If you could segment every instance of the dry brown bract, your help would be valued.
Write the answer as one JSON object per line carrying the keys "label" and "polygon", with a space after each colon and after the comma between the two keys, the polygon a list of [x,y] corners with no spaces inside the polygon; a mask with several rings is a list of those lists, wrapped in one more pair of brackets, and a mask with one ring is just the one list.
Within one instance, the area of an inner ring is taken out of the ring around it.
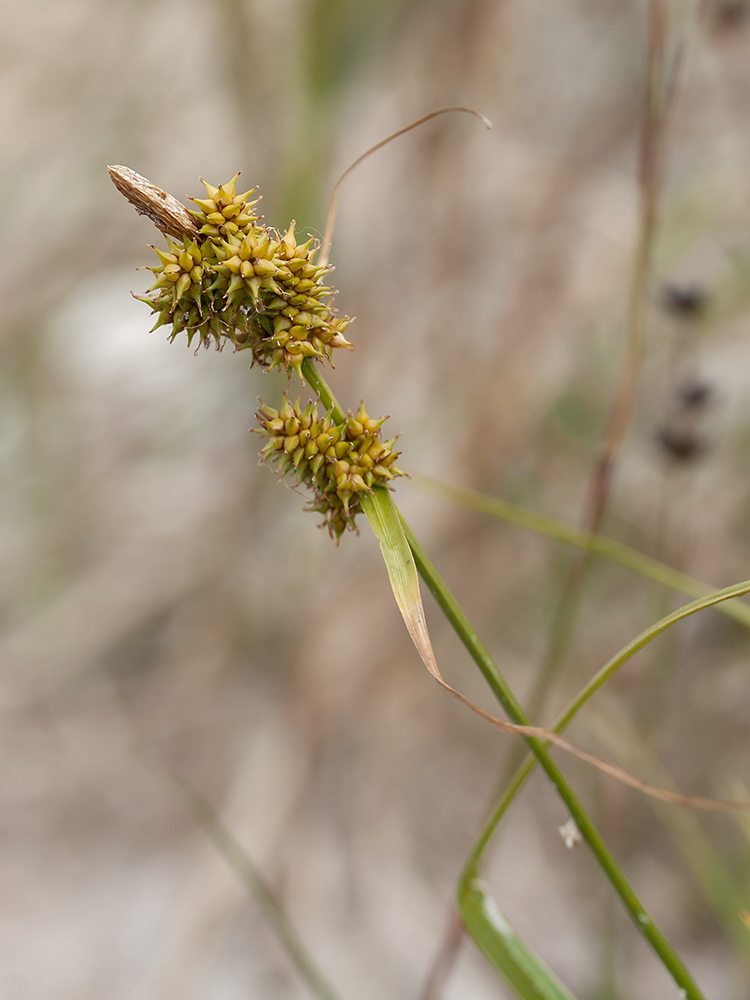
{"label": "dry brown bract", "polygon": [[160,230],[176,239],[182,239],[187,235],[194,237],[198,232],[198,226],[184,205],[171,195],[156,186],[130,168],[122,165],[112,165],[107,168],[111,178],[118,189],[135,208],[138,213],[147,216]]}

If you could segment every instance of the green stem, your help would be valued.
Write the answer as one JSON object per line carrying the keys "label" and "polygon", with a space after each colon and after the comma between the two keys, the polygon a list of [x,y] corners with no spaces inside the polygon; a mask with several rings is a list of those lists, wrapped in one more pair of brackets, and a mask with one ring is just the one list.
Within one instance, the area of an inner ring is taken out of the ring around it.
{"label": "green stem", "polygon": [[[622,901],[635,925],[651,946],[680,989],[688,1000],[705,1000],[697,985],[664,935],[645,908],[611,854],[587,813],[551,756],[544,741],[533,737],[525,737],[525,742],[560,796],[603,871]],[[416,540],[406,524],[402,523],[420,574],[495,695],[513,722],[522,725],[531,724],[490,655],[442,579]],[[470,873],[471,878],[478,876],[478,871]],[[749,584],[741,593],[746,593],[750,588]]]}
{"label": "green stem", "polygon": [[306,358],[301,365],[303,377],[313,389],[326,409],[332,412],[332,416],[335,423],[342,424],[346,418],[346,414],[336,400],[326,382],[311,358]]}
{"label": "green stem", "polygon": [[183,796],[189,811],[213,842],[228,864],[238,875],[262,910],[266,918],[276,932],[287,954],[314,996],[320,1000],[339,1000],[336,995],[312,960],[295,929],[286,915],[278,899],[251,860],[208,802],[195,788],[179,775],[172,773],[173,778]]}
{"label": "green stem", "polygon": [[[561,732],[568,726],[574,717],[607,680],[635,654],[669,627],[697,612],[724,602],[750,593],[750,581],[743,581],[690,603],[663,618],[645,630],[613,656],[589,682],[559,717],[552,728],[553,732]],[[505,812],[536,766],[537,761],[530,756],[517,770],[496,806],[491,817],[474,846],[465,867],[462,882],[467,878],[476,876],[484,852]]]}
{"label": "green stem", "polygon": [[[622,901],[635,925],[651,946],[680,989],[687,1000],[705,1000],[691,976],[659,928],[648,913],[609,851],[595,826],[549,753],[544,741],[534,737],[524,737],[526,743],[564,803],[603,871]],[[521,726],[531,724],[490,655],[445,584],[406,524],[401,522],[420,574],[510,719]],[[335,421],[343,421],[344,414],[320,373],[310,360],[306,359],[302,366],[303,375],[326,407],[332,409]]]}

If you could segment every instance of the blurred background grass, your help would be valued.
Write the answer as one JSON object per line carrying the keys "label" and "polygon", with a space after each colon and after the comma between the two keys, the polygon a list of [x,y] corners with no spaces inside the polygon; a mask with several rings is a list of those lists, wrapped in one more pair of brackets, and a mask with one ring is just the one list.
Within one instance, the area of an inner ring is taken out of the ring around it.
{"label": "blurred background grass", "polygon": [[[299,998],[307,995],[256,906],[190,817],[163,768],[170,765],[204,792],[261,868],[343,998],[419,997],[444,930],[457,876],[511,745],[430,683],[403,629],[370,531],[333,546],[297,497],[256,464],[254,398],[279,399],[284,379],[249,371],[244,356],[171,348],[129,291],[143,292],[158,235],[111,187],[105,164],[124,162],[182,199],[241,170],[246,186],[260,184],[267,223],[321,232],[334,179],[365,147],[440,105],[470,104],[494,120],[492,133],[465,116],[443,116],[370,158],[343,187],[332,254],[340,310],[353,315],[356,349],[329,378],[342,404],[390,414],[408,465],[578,523],[620,368],[637,218],[637,152],[646,59],[646,3],[629,0],[383,0],[137,0],[4,3],[1,41],[3,212],[0,330],[0,558],[0,1000]],[[605,531],[717,586],[749,576],[750,336],[750,10],[739,0],[673,4],[673,37],[685,40],[685,71],[669,128],[669,166],[661,203],[644,370],[635,418],[617,470]],[[712,612],[687,623],[632,663],[575,726],[575,739],[652,779],[716,797],[749,783],[747,636]],[[736,911],[750,878],[747,836],[731,818],[675,816],[568,759],[564,764],[628,874],[711,998],[746,1000],[749,952]],[[564,848],[562,807],[537,776],[505,824],[490,878],[503,909],[581,999],[672,996],[667,977],[618,909],[586,851]],[[522,697],[532,688],[571,555],[542,540],[452,507],[402,481],[397,501]],[[552,710],[619,647],[677,600],[613,567],[595,563]],[[509,996],[471,947],[463,948],[444,998]],[[482,684],[439,616],[432,617],[438,659],[455,685],[489,706]]]}

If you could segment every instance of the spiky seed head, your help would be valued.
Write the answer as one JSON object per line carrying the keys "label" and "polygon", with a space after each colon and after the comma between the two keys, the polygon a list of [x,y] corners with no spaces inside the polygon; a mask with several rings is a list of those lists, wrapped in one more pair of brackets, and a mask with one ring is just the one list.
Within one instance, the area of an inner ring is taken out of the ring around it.
{"label": "spiky seed head", "polygon": [[334,291],[323,281],[332,268],[313,263],[319,245],[312,239],[298,244],[294,221],[283,235],[263,225],[253,210],[259,199],[249,200],[255,189],[236,194],[237,175],[218,188],[203,181],[207,197],[192,199],[198,208],[184,214],[188,221],[179,235],[173,232],[166,251],[155,248],[160,263],[151,269],[156,279],[146,296],[138,297],[149,304],[157,317],[155,326],[172,325],[171,338],[184,331],[190,345],[197,336],[199,346],[213,343],[219,349],[229,340],[237,350],[250,350],[254,361],[267,370],[279,369],[300,374],[304,358],[331,361],[334,349],[354,349],[343,333],[352,320],[337,316],[332,303]]}
{"label": "spiky seed head", "polygon": [[387,486],[391,479],[404,474],[394,466],[399,453],[393,450],[395,438],[387,443],[380,440],[380,428],[386,418],[372,420],[367,414],[363,403],[355,417],[350,411],[344,423],[336,424],[331,412],[321,415],[313,402],[303,408],[298,397],[292,402],[285,395],[281,408],[277,410],[262,402],[256,414],[260,427],[256,432],[266,439],[260,453],[263,461],[273,462],[282,476],[295,475],[295,485],[304,485],[312,491],[313,499],[308,509],[324,515],[323,524],[337,541],[346,528],[356,530],[355,517],[361,510],[361,497],[377,486]]}

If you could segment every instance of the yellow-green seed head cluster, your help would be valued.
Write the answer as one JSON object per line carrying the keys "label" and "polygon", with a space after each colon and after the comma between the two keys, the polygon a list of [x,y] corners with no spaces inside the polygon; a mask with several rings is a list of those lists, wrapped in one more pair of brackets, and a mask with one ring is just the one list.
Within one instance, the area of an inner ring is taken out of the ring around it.
{"label": "yellow-green seed head cluster", "polygon": [[158,316],[154,329],[162,325],[171,325],[170,340],[185,330],[189,345],[197,336],[199,345],[213,343],[220,348],[227,339],[238,349],[250,349],[255,360],[268,370],[278,368],[299,373],[304,358],[330,359],[334,348],[353,348],[343,335],[351,319],[337,316],[331,302],[334,290],[323,283],[331,267],[313,262],[319,246],[311,239],[300,245],[296,241],[293,222],[283,235],[263,225],[253,210],[259,199],[249,200],[255,189],[236,195],[237,174],[230,182],[217,188],[203,182],[207,198],[191,199],[199,208],[191,212],[200,228],[197,235],[179,240],[168,239],[168,253],[155,249],[161,263],[151,268],[157,279],[142,299]]}
{"label": "yellow-green seed head cluster", "polygon": [[[157,314],[156,325],[171,327],[170,340],[185,331],[188,344],[223,346],[229,340],[237,350],[250,350],[254,361],[268,370],[276,368],[301,376],[304,359],[331,360],[334,348],[353,348],[343,335],[351,319],[337,316],[332,304],[333,289],[324,283],[331,266],[314,262],[319,246],[313,239],[297,244],[294,221],[283,235],[263,225],[255,211],[254,189],[238,194],[235,189],[238,176],[216,188],[203,181],[207,197],[191,199],[197,207],[189,212],[179,202],[127,168],[115,167],[109,169],[117,185],[134,205],[168,233],[166,251],[154,248],[160,263],[150,268],[156,279],[142,300]],[[286,397],[279,411],[261,402],[257,416],[264,442],[261,457],[312,491],[311,509],[323,515],[323,524],[337,541],[346,529],[355,529],[355,516],[362,511],[362,497],[403,474],[396,466],[395,438],[384,442],[379,431],[387,418],[371,419],[362,404],[356,416],[350,411],[340,422],[332,410],[321,417],[315,404],[290,403]]]}
{"label": "yellow-green seed head cluster", "polygon": [[338,539],[346,528],[354,528],[354,516],[361,511],[361,496],[403,474],[395,465],[399,452],[394,451],[395,438],[385,442],[380,440],[380,429],[387,418],[371,419],[362,404],[356,416],[350,412],[342,424],[334,423],[331,412],[320,416],[314,402],[302,409],[298,397],[292,404],[285,398],[279,411],[262,402],[257,414],[260,431],[267,440],[261,452],[262,459],[276,462],[282,475],[290,474],[313,491],[314,497],[309,509],[321,513],[331,536]]}

